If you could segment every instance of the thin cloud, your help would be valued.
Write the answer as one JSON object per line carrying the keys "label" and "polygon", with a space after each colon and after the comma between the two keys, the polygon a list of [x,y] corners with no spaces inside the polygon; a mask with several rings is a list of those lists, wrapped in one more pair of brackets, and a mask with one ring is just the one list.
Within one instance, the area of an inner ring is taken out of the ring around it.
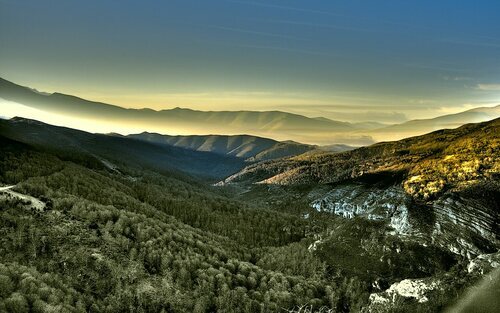
{"label": "thin cloud", "polygon": [[[378,103],[386,103],[386,100],[379,100],[373,99],[369,105],[357,103],[358,100],[355,101],[357,105],[349,104],[316,104],[312,103],[300,104],[288,104],[283,106],[282,109],[290,108],[294,109],[303,110],[328,111],[347,112],[355,112],[378,111],[382,110],[387,111],[393,111],[396,105],[380,104]],[[409,110],[416,109],[421,109],[421,105],[411,103],[410,105],[405,105],[405,109]],[[357,99],[355,98],[348,98],[350,99]]]}
{"label": "thin cloud", "polygon": [[256,2],[248,1],[228,0],[228,2],[257,6],[270,8],[286,10],[293,11],[310,13],[326,15],[333,16],[344,16],[346,15],[326,11],[300,8],[287,6],[277,5],[265,3]]}
{"label": "thin cloud", "polygon": [[256,45],[236,44],[227,44],[225,45],[236,47],[245,48],[256,49],[269,50],[282,51],[303,54],[319,56],[337,57],[341,57],[343,56],[337,54],[325,53],[317,51],[300,49],[291,48],[275,46],[263,45]]}
{"label": "thin cloud", "polygon": [[469,81],[473,79],[471,77],[461,76],[442,76],[443,80],[448,81]]}
{"label": "thin cloud", "polygon": [[478,84],[477,87],[477,89],[487,91],[500,91],[500,84]]}
{"label": "thin cloud", "polygon": [[393,33],[393,32],[377,30],[364,28],[358,28],[354,27],[344,26],[325,24],[310,23],[285,20],[267,20],[267,22],[278,24],[292,25],[312,27],[319,28],[337,30],[342,30],[358,32],[381,33]]}
{"label": "thin cloud", "polygon": [[385,123],[399,123],[407,121],[408,117],[404,113],[398,112],[371,111],[370,111],[363,112],[329,112],[333,117],[337,117],[340,120],[344,120],[353,122],[356,121],[362,122],[363,121],[373,121]]}
{"label": "thin cloud", "polygon": [[361,18],[344,14],[321,10],[307,9],[288,6],[277,5],[265,3],[249,1],[239,0],[225,0],[228,2],[256,6],[277,9],[315,14],[326,15],[330,16],[343,17],[354,18],[358,20],[362,20],[390,25],[394,25],[407,27],[415,29],[425,29],[429,30],[433,28],[399,22],[380,19],[373,19]]}
{"label": "thin cloud", "polygon": [[470,70],[459,68],[443,66],[428,65],[422,64],[406,63],[401,65],[407,67],[424,69],[440,71],[460,72],[470,72]]}
{"label": "thin cloud", "polygon": [[383,107],[377,106],[362,106],[332,105],[300,104],[298,105],[289,105],[276,107],[277,109],[311,117],[320,116],[336,120],[355,122],[375,121],[385,123],[400,123],[408,120],[407,115],[401,112],[394,111],[395,106],[387,106]]}
{"label": "thin cloud", "polygon": [[485,47],[500,48],[500,43],[490,42],[476,42],[457,40],[439,40],[442,42],[452,44],[460,45],[477,46]]}
{"label": "thin cloud", "polygon": [[209,27],[227,31],[242,33],[256,35],[260,36],[273,37],[288,39],[302,40],[306,40],[306,39],[298,37],[291,36],[279,34],[268,32],[263,32],[244,29],[232,27],[216,26],[209,26]]}

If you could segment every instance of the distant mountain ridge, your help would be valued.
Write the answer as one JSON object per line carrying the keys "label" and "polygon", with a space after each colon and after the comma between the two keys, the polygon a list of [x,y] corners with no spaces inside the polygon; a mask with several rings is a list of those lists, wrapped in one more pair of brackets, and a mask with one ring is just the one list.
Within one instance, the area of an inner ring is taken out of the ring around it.
{"label": "distant mountain ridge", "polygon": [[245,164],[240,158],[199,151],[194,151],[178,147],[155,144],[130,138],[105,135],[101,134],[94,134],[69,128],[54,126],[30,119],[17,117],[9,120],[0,120],[0,136],[1,136],[33,146],[56,152],[67,158],[80,158],[80,155],[90,155],[104,165],[112,170],[116,170],[115,162],[121,162],[158,171],[173,173],[177,172],[208,179],[222,178],[241,169]]}
{"label": "distant mountain ridge", "polygon": [[[358,216],[370,220],[385,220],[394,233],[400,234],[422,244],[432,243],[468,258],[472,255],[497,252],[500,245],[500,157],[500,118],[491,121],[464,125],[455,129],[440,130],[427,134],[397,141],[380,143],[341,153],[308,153],[291,158],[268,161],[250,165],[216,185],[223,186],[228,184],[239,187],[291,190],[295,193],[299,190],[305,190],[304,197],[309,200],[309,206],[320,212],[328,212],[349,220]],[[331,249],[332,245],[325,242],[324,249]],[[337,233],[331,238],[340,238]],[[322,238],[318,243],[326,241]]]}
{"label": "distant mountain ridge", "polygon": [[293,142],[281,142],[266,138],[247,135],[236,135],[232,136],[224,135],[211,135],[171,136],[154,133],[144,132],[140,134],[132,134],[125,137],[138,139],[159,144],[163,144],[198,151],[210,152],[244,159],[252,162],[273,159],[298,155],[316,148],[315,146],[302,144]]}
{"label": "distant mountain ridge", "polygon": [[73,96],[57,93],[48,94],[26,87],[21,86],[0,78],[0,98],[32,108],[61,115],[91,120],[100,123],[107,123],[111,125],[134,125],[138,130],[166,134],[193,135],[223,134],[228,135],[245,134],[273,139],[279,141],[291,140],[309,144],[320,145],[343,144],[353,146],[366,146],[379,141],[396,140],[412,136],[421,135],[434,130],[457,127],[467,123],[485,121],[500,117],[500,105],[492,108],[478,108],[459,113],[440,116],[432,119],[413,120],[395,125],[386,125],[376,122],[366,122],[352,123],[333,120],[322,117],[312,118],[296,114],[278,111],[201,111],[178,107],[173,109],[157,111],[150,109],[128,109],[104,103],[87,100]]}
{"label": "distant mountain ridge", "polygon": [[500,117],[500,105],[492,107],[483,107],[472,109],[462,112],[435,117],[436,118],[411,120],[400,124],[392,125],[377,129],[373,129],[367,132],[375,138],[380,138],[383,140],[397,140],[409,137],[423,134],[443,129],[450,129],[458,127],[468,123],[478,123],[491,120]]}
{"label": "distant mountain ridge", "polygon": [[461,188],[485,177],[490,178],[500,173],[500,118],[491,121],[472,124],[467,124],[455,129],[441,130],[422,135],[391,142],[384,142],[340,153],[321,152],[301,155],[287,159],[264,162],[248,166],[240,172],[226,179],[226,183],[242,181],[256,183],[287,185],[318,183],[338,183],[344,180],[376,174],[383,172],[404,173],[404,185],[407,192],[417,198],[426,199],[452,188]]}
{"label": "distant mountain ridge", "polygon": [[157,111],[150,109],[128,109],[104,103],[92,101],[60,93],[42,94],[29,88],[17,85],[4,79],[0,79],[0,98],[44,111],[102,122],[117,123],[134,123],[137,127],[151,132],[166,133],[174,133],[190,135],[223,134],[231,135],[246,134],[264,137],[269,137],[279,141],[286,140],[318,144],[346,143],[356,145],[365,145],[374,141],[366,135],[349,134],[358,129],[372,129],[381,126],[377,124],[372,125],[363,123],[358,126],[352,123],[331,120],[326,118],[311,118],[296,114],[279,111],[200,111],[178,107],[173,109]]}

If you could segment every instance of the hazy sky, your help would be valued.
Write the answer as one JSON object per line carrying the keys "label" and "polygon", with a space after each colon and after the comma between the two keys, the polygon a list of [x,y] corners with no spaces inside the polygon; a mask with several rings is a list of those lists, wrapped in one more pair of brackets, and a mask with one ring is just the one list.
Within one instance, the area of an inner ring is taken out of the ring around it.
{"label": "hazy sky", "polygon": [[281,110],[313,116],[324,116],[339,120],[397,122],[412,118],[429,117],[479,106],[489,106],[500,103],[500,1],[434,1],[331,1],[284,1],[178,0],[158,1],[90,0],[82,1],[0,0],[0,77],[45,91],[57,91],[128,107],[161,109],[179,106],[205,110]]}

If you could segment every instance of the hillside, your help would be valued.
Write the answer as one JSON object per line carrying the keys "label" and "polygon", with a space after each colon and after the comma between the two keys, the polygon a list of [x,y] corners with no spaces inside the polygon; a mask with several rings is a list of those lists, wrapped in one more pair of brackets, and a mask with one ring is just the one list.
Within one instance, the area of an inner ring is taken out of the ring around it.
{"label": "hillside", "polygon": [[452,129],[468,123],[475,123],[492,120],[500,117],[500,105],[493,107],[481,107],[454,114],[439,116],[435,118],[427,119],[411,120],[403,123],[370,130],[368,134],[379,140],[397,140],[413,136],[420,135],[434,131],[444,129]]}
{"label": "hillside", "polygon": [[89,133],[68,128],[54,126],[33,120],[21,118],[15,118],[8,120],[0,120],[0,135],[25,143],[67,154],[67,159],[78,153],[86,153],[93,159],[108,167],[119,170],[121,164],[131,164],[161,171],[184,173],[209,179],[222,178],[241,169],[244,165],[243,161],[234,157],[196,151],[170,146],[163,146],[133,139]]}
{"label": "hillside", "polygon": [[319,119],[306,117],[301,115],[277,111],[200,111],[183,108],[178,108],[157,111],[149,109],[128,109],[108,104],[86,100],[73,96],[59,93],[45,94],[26,87],[20,86],[0,78],[0,98],[40,110],[74,118],[86,119],[110,125],[126,125],[132,123],[135,129],[140,128],[147,131],[165,134],[172,133],[193,135],[222,134],[236,135],[240,133],[272,138],[276,140],[291,140],[302,142],[329,144],[336,142],[360,145],[373,142],[368,136],[343,134],[359,129],[378,128],[379,124],[362,123],[357,126],[351,123],[336,121],[324,118]]}
{"label": "hillside", "polygon": [[[301,190],[300,194],[310,207],[321,212],[327,212],[349,220],[360,217],[369,221],[384,221],[394,233],[423,245],[431,243],[467,258],[484,253],[496,252],[500,246],[500,135],[500,118],[490,122],[468,124],[453,130],[443,130],[394,142],[381,143],[341,153],[310,153],[286,159],[264,162],[249,166],[218,185],[246,186],[256,190],[260,185],[286,190]],[[328,255],[332,252],[327,243],[333,238],[327,232],[319,242]]]}
{"label": "hillside", "polygon": [[[261,162],[246,169],[246,181],[257,181],[254,169],[260,168],[263,179],[271,177],[269,170],[291,169],[302,161],[302,175],[286,182],[249,185],[241,183],[217,188],[198,177],[183,174],[211,164],[197,163],[197,155],[218,164],[230,157],[112,136],[96,135],[19,118],[0,123],[0,187],[0,220],[0,311],[125,312],[280,312],[284,309],[298,313],[306,306],[317,311],[359,312],[363,310],[382,312],[414,311],[433,312],[453,304],[468,287],[476,283],[500,261],[498,254],[498,179],[495,158],[466,170],[468,176],[458,175],[439,193],[432,194],[427,201],[419,201],[420,191],[413,192],[402,183],[412,168],[425,165],[432,170],[445,169],[422,162],[436,159],[440,148],[447,155],[447,147],[460,154],[446,160],[477,157],[474,153],[498,155],[498,121],[466,126],[454,131],[444,131],[402,142],[380,144],[337,154],[311,151],[299,157]],[[166,159],[158,164],[156,157]]]}
{"label": "hillside", "polygon": [[[482,122],[500,117],[500,107],[478,108],[455,114],[445,115],[430,119],[412,120],[399,124],[387,125],[374,121],[350,123],[321,117],[312,118],[296,114],[278,111],[201,111],[184,108],[177,108],[157,111],[150,109],[126,109],[118,106],[97,102],[59,93],[45,93],[26,87],[20,86],[0,78],[0,98],[10,102],[1,105],[13,106],[11,110],[16,111],[16,105],[20,105],[52,114],[50,122],[60,126],[73,127],[78,124],[82,130],[91,131],[98,125],[107,132],[120,132],[129,134],[141,131],[164,134],[193,135],[204,135],[217,134],[232,135],[247,134],[253,136],[269,138],[279,141],[293,141],[315,145],[326,145],[339,144],[354,146],[366,146],[379,141],[396,140],[446,128],[453,128],[468,123]],[[39,114],[31,112],[25,117],[37,119]],[[94,125],[92,130],[89,125]]]}
{"label": "hillside", "polygon": [[279,142],[271,139],[247,135],[237,135],[231,136],[219,135],[195,136],[197,135],[187,136],[171,136],[145,132],[140,134],[131,134],[126,137],[152,142],[152,143],[163,144],[192,150],[209,152],[241,158],[252,162],[294,156],[315,149],[313,146],[292,142]]}
{"label": "hillside", "polygon": [[240,172],[227,179],[227,183],[247,180],[254,182],[277,184],[336,183],[348,179],[388,172],[403,173],[405,178],[404,185],[407,191],[416,197],[426,199],[450,189],[464,187],[479,180],[493,178],[500,170],[499,158],[500,152],[500,118],[489,122],[465,125],[456,129],[437,131],[426,135],[409,138],[393,142],[384,142],[346,152],[333,154],[326,152],[294,157],[287,159],[267,162],[249,166]]}

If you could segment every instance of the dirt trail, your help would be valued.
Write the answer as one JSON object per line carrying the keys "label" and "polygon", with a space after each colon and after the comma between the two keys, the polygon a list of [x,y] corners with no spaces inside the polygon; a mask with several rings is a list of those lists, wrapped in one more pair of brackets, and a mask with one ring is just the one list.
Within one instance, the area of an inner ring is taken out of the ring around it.
{"label": "dirt trail", "polygon": [[12,186],[8,186],[0,187],[0,195],[3,194],[9,195],[13,197],[17,198],[31,202],[31,207],[39,211],[43,211],[45,208],[45,203],[34,197],[16,192],[12,190],[10,190],[16,186],[14,185],[10,185]]}

